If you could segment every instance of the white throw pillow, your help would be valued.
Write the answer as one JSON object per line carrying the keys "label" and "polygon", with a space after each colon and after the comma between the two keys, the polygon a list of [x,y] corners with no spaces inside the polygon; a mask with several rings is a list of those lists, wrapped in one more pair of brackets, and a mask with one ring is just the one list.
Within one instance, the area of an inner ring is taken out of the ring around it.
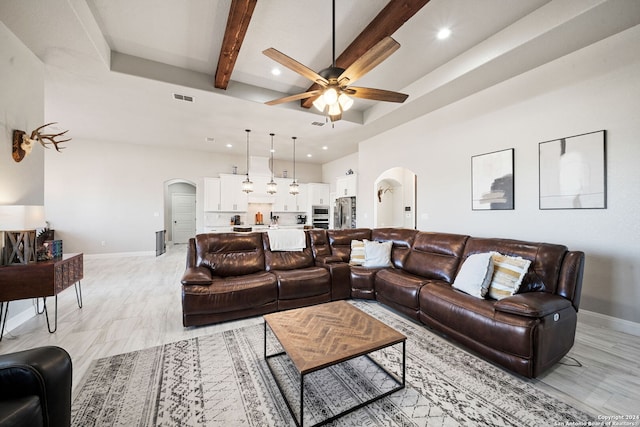
{"label": "white throw pillow", "polygon": [[392,265],[390,259],[392,246],[393,242],[389,241],[385,242],[380,242],[364,240],[365,263],[362,266],[370,268],[389,267]]}
{"label": "white throw pillow", "polygon": [[499,300],[517,293],[524,277],[527,272],[531,262],[520,257],[513,257],[500,254],[496,252],[492,252],[492,257],[494,268],[493,277],[489,288],[488,297]]}
{"label": "white throw pillow", "polygon": [[468,256],[458,273],[452,286],[461,291],[478,298],[484,298],[488,291],[493,276],[494,266],[491,253],[479,253]]}
{"label": "white throw pillow", "polygon": [[365,261],[365,255],[364,242],[361,240],[351,240],[351,251],[349,264],[356,266],[362,266]]}

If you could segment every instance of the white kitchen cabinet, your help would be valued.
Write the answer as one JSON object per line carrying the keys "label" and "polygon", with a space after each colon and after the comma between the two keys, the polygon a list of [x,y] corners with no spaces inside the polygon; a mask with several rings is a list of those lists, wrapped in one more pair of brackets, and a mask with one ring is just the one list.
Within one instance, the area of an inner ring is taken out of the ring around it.
{"label": "white kitchen cabinet", "polygon": [[221,195],[220,178],[214,178],[204,177],[204,191],[203,189],[204,202],[203,200],[204,211],[221,211]]}
{"label": "white kitchen cabinet", "polygon": [[329,198],[330,190],[330,184],[326,183],[307,183],[308,191],[308,208],[307,210],[311,211],[311,206],[327,206],[330,202]]}
{"label": "white kitchen cabinet", "polygon": [[278,191],[275,196],[275,202],[273,205],[273,212],[304,212],[306,209],[306,205],[300,204],[300,201],[306,203],[306,192],[307,194],[306,184],[298,183],[300,193],[296,196],[289,194],[289,185],[292,183],[293,179],[285,178],[274,178],[278,186]]}
{"label": "white kitchen cabinet", "polygon": [[343,177],[337,178],[336,183],[336,197],[348,197],[357,196],[357,174],[351,174]]}
{"label": "white kitchen cabinet", "polygon": [[303,212],[303,213],[307,211],[308,202],[309,188],[309,184],[298,183],[299,185],[299,193],[296,197],[296,212]]}
{"label": "white kitchen cabinet", "polygon": [[228,212],[246,212],[248,207],[247,193],[242,191],[242,181],[246,180],[246,175],[220,174],[221,211]]}

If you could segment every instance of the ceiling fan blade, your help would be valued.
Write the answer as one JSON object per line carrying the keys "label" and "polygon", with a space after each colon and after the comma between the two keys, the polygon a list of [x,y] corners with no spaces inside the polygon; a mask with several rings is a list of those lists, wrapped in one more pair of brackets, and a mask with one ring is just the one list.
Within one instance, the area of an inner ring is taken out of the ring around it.
{"label": "ceiling fan blade", "polygon": [[[342,73],[338,79],[339,84],[343,85],[351,84],[362,77],[382,62],[397,50],[401,45],[391,37],[387,36],[375,45],[354,62]],[[342,80],[347,79],[347,81]]]}
{"label": "ceiling fan blade", "polygon": [[281,98],[266,102],[264,104],[271,105],[276,105],[288,102],[302,99],[307,98],[321,94],[323,90],[316,90],[302,93]]}
{"label": "ceiling fan blade", "polygon": [[324,86],[328,84],[327,80],[314,71],[279,51],[273,48],[270,48],[263,51],[263,54],[291,70],[307,78],[312,81]]}
{"label": "ceiling fan blade", "polygon": [[359,87],[353,87],[351,86],[347,88],[346,93],[354,97],[372,100],[391,102],[403,103],[407,99],[409,95],[397,92],[390,91],[386,90],[369,88]]}

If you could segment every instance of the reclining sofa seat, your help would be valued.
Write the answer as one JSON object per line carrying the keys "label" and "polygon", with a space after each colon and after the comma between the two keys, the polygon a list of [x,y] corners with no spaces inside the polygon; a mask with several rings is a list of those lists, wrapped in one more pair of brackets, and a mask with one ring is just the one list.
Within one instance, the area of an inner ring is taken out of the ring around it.
{"label": "reclining sofa seat", "polygon": [[265,256],[261,233],[221,233],[217,234],[200,234],[190,240],[187,258],[187,267],[182,279],[183,326],[203,325],[275,312],[278,308],[278,287],[277,276],[265,269]]}
{"label": "reclining sofa seat", "polygon": [[376,299],[414,319],[419,321],[420,306],[419,295],[422,287],[431,283],[439,283],[448,285],[452,282],[460,262],[468,236],[442,233],[424,232],[416,232],[406,248],[403,264],[394,269],[386,269],[379,272],[375,275],[375,283]]}
{"label": "reclining sofa seat", "polygon": [[531,264],[523,280],[519,293],[501,300],[480,299],[457,290],[445,282],[434,282],[421,288],[419,320],[442,332],[482,355],[526,377],[536,377],[560,360],[573,345],[576,327],[584,260],[583,252],[568,252],[566,246],[504,239],[474,238],[470,236],[464,247],[463,261],[472,254],[494,251],[530,260]]}
{"label": "reclining sofa seat", "polygon": [[277,280],[278,296],[278,310],[283,310],[332,301],[331,284],[331,275],[327,269],[315,265],[308,233],[306,233],[306,248],[301,251],[271,251],[268,233],[264,232],[262,236],[263,247],[265,255],[265,270],[274,274]]}

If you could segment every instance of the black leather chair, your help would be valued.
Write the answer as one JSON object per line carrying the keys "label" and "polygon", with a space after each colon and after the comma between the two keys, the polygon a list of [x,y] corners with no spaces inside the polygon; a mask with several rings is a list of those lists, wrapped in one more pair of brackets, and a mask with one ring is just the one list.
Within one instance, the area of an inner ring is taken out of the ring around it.
{"label": "black leather chair", "polygon": [[0,355],[0,426],[23,426],[66,427],[70,426],[71,416],[72,368],[71,358],[63,348],[48,346],[4,355]]}

